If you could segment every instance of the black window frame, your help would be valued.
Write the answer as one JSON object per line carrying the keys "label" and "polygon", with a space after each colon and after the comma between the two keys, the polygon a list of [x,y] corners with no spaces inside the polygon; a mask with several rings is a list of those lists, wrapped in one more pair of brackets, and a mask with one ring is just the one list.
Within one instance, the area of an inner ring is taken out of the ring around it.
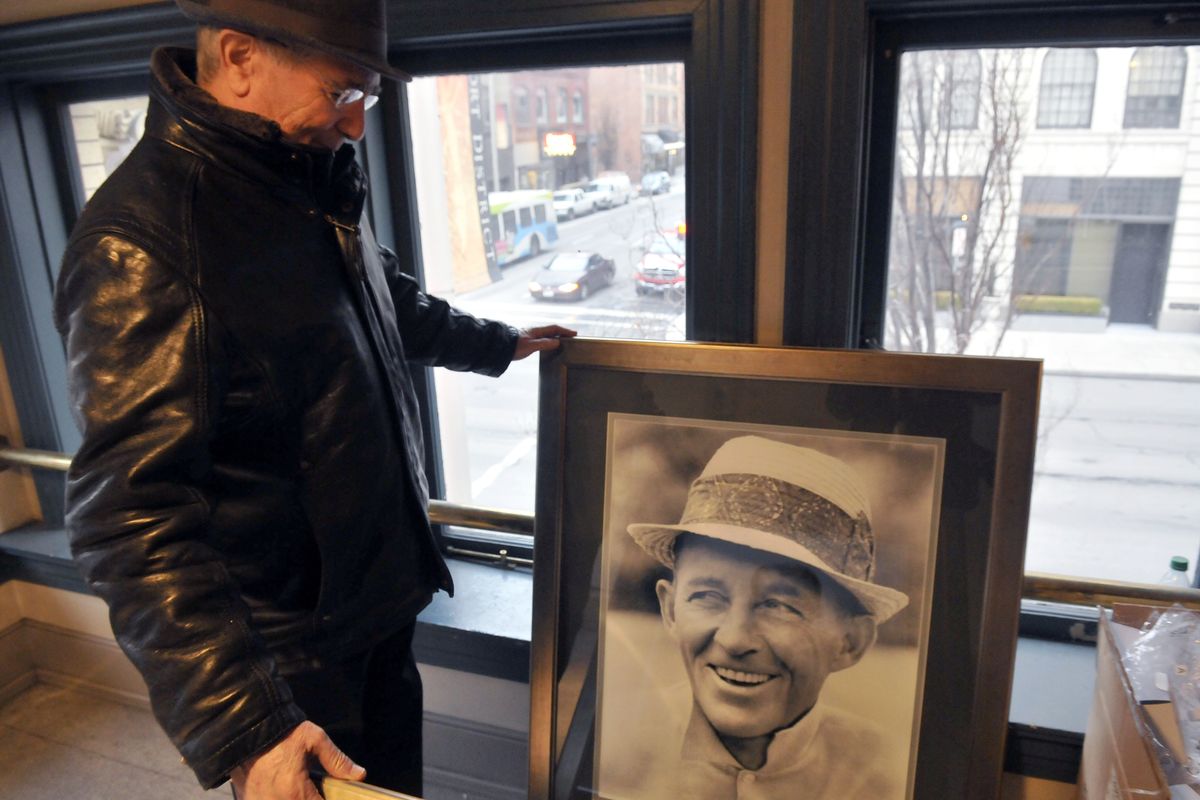
{"label": "black window frame", "polygon": [[[658,0],[611,0],[591,5],[565,0],[519,4],[461,0],[451,8],[404,0],[389,5],[389,24],[393,61],[415,76],[454,73],[681,61],[689,74],[685,111],[690,135],[687,149],[689,242],[702,264],[689,272],[689,291],[685,301],[689,340],[751,343],[754,337],[759,0],[689,0],[665,3]],[[385,147],[397,250],[422,281],[414,183],[409,151],[394,144],[406,139],[407,106],[402,92],[396,92],[397,116],[389,110],[384,118],[391,146]],[[431,496],[445,498],[433,378],[427,369],[414,374],[426,427],[426,458]],[[494,553],[502,549],[521,558],[530,555],[521,540],[446,528],[439,532],[443,546]]]}
{"label": "black window frame", "polygon": [[[854,349],[880,347],[885,309],[898,95],[898,53],[907,48],[939,49],[1012,46],[1119,46],[1200,41],[1200,17],[1193,4],[1114,0],[854,0],[821,4],[794,0],[793,51],[784,297],[783,341],[786,345]],[[1010,723],[1005,771],[1072,783],[1077,774],[1082,736]],[[1094,609],[1050,603],[1023,603],[1020,636],[1080,644],[1095,642],[1096,616]]]}
{"label": "black window frame", "polygon": [[[687,312],[689,339],[749,343],[754,337],[756,238],[758,31],[759,0],[606,0],[584,3],[573,0],[469,0],[432,6],[422,0],[389,0],[390,58],[416,75],[579,65],[682,61],[693,77],[686,90],[706,102],[688,102],[688,129],[697,132],[687,148],[689,237],[703,265],[691,273]],[[0,293],[0,345],[4,348],[24,439],[30,447],[72,453],[79,445],[67,398],[63,347],[52,322],[52,295],[59,257],[77,213],[78,179],[69,133],[58,118],[65,102],[147,91],[150,53],[159,45],[194,46],[195,27],[173,5],[152,5],[0,27],[0,210],[12,224],[0,234],[0,281],[22,289]],[[381,106],[370,115],[361,156],[373,177],[368,209],[381,242],[397,249],[422,279],[405,90],[394,82],[385,82]],[[431,378],[425,369],[415,374],[422,407],[432,494],[444,497]],[[62,475],[46,472],[35,478],[47,524],[62,524]]]}

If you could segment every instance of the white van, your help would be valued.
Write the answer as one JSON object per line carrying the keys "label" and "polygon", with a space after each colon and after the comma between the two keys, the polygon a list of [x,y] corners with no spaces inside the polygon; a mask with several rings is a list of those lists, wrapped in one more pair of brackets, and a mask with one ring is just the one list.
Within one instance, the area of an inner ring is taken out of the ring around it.
{"label": "white van", "polygon": [[609,208],[628,203],[633,193],[632,185],[629,176],[623,172],[607,171],[602,173],[585,187],[585,191],[594,197],[597,207]]}

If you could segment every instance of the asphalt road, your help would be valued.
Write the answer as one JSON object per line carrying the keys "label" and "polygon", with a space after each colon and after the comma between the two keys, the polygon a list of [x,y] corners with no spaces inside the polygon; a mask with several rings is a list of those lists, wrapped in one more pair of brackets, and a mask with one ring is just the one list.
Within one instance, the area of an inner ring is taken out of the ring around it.
{"label": "asphalt road", "polygon": [[1166,571],[1171,555],[1185,555],[1194,568],[1200,543],[1200,383],[1137,379],[1089,378],[1049,375],[1044,378],[1042,419],[1026,565],[1028,570],[1153,583]]}

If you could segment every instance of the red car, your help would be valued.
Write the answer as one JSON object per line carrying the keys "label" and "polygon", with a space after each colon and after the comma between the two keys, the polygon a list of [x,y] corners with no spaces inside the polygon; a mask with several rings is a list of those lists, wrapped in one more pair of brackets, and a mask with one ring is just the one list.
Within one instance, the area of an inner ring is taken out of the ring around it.
{"label": "red car", "polygon": [[685,240],[675,231],[663,231],[649,242],[637,264],[634,275],[636,292],[640,295],[651,293],[667,295],[682,295],[685,289],[686,271],[686,251]]}

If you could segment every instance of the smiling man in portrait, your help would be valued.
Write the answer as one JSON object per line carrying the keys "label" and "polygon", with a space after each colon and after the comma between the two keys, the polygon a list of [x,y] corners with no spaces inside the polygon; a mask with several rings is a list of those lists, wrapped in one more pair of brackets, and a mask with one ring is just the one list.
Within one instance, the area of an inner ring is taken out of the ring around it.
{"label": "smiling man in portrait", "polygon": [[906,594],[874,582],[875,542],[866,492],[851,466],[822,452],[757,436],[739,436],[720,445],[690,489],[679,524],[630,524],[627,530],[639,546],[672,572],[655,585],[663,625],[681,656],[691,690],[693,707],[678,752],[680,761],[672,779],[679,796],[708,800],[800,798],[896,797],[898,777],[879,767],[884,734],[873,722],[819,703],[827,677],[856,665],[875,642],[878,626],[908,605]]}

